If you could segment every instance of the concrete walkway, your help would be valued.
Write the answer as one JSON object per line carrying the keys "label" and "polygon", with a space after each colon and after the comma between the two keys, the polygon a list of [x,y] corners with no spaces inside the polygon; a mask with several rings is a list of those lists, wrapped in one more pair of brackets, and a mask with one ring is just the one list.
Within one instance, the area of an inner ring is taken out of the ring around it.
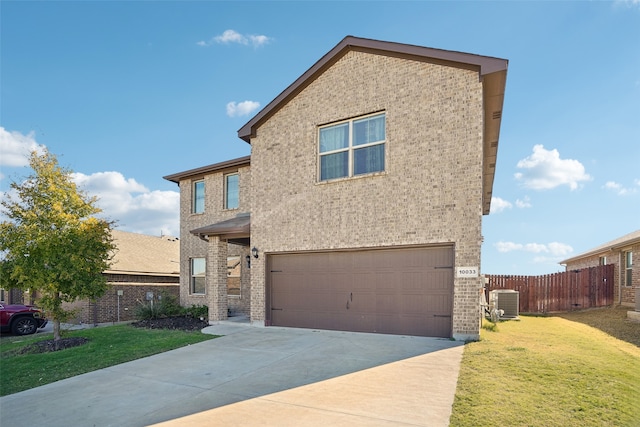
{"label": "concrete walkway", "polygon": [[254,327],[231,322],[205,328],[205,333],[212,333],[223,337],[104,369],[0,398],[0,425],[25,426],[145,426],[159,423],[163,426],[231,425],[238,426],[306,426],[329,425],[370,426],[447,426],[454,397],[463,347],[462,343],[442,339],[272,327]]}

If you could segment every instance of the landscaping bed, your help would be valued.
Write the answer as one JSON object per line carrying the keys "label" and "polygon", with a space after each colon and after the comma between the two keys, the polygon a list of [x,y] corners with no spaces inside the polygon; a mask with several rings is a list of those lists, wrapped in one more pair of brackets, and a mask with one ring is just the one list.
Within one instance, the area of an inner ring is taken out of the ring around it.
{"label": "landscaping bed", "polygon": [[158,329],[185,330],[183,331],[197,331],[209,326],[208,321],[189,316],[177,316],[175,317],[168,317],[142,320],[132,323],[132,326],[141,328]]}

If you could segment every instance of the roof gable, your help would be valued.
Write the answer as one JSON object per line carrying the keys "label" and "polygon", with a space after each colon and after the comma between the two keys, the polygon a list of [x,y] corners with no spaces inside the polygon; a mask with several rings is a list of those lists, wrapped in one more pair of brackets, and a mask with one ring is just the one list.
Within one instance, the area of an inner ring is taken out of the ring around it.
{"label": "roof gable", "polygon": [[508,60],[502,59],[460,52],[437,49],[419,46],[347,36],[272,101],[238,131],[238,136],[249,144],[250,138],[255,135],[256,127],[270,116],[289,100],[297,94],[349,51],[354,50],[366,51],[374,54],[403,57],[418,60],[428,61],[460,68],[477,70],[481,78],[492,73],[502,72],[506,73]]}
{"label": "roof gable", "polygon": [[499,135],[502,115],[508,60],[472,54],[397,43],[374,40],[347,36],[337,45],[267,105],[238,131],[238,137],[251,144],[251,138],[256,135],[257,128],[348,52],[354,50],[368,52],[374,54],[400,57],[420,61],[425,61],[458,68],[476,70],[483,87],[483,112],[484,119],[483,142],[483,191],[482,214],[489,214],[496,166]]}

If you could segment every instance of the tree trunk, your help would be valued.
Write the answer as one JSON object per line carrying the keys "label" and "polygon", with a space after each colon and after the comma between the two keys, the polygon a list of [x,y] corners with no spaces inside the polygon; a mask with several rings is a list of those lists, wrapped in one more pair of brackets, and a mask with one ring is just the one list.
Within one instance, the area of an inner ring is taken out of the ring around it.
{"label": "tree trunk", "polygon": [[60,320],[58,319],[53,319],[53,338],[55,343],[56,341],[56,347],[58,342],[59,342],[61,338],[60,327]]}
{"label": "tree trunk", "polygon": [[60,320],[56,318],[54,319],[53,320],[53,337],[54,351],[56,351],[60,350],[61,339],[60,326]]}

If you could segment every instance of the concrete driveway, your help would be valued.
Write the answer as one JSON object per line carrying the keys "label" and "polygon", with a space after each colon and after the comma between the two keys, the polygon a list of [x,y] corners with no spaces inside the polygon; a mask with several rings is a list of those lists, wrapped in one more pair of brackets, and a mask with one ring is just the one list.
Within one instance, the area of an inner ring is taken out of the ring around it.
{"label": "concrete driveway", "polygon": [[361,426],[447,426],[454,397],[463,348],[462,343],[443,339],[271,327],[263,328],[227,322],[204,329],[223,337],[104,369],[0,398],[0,424],[10,426],[144,426],[160,423],[165,426],[235,425],[294,426],[338,425]]}

